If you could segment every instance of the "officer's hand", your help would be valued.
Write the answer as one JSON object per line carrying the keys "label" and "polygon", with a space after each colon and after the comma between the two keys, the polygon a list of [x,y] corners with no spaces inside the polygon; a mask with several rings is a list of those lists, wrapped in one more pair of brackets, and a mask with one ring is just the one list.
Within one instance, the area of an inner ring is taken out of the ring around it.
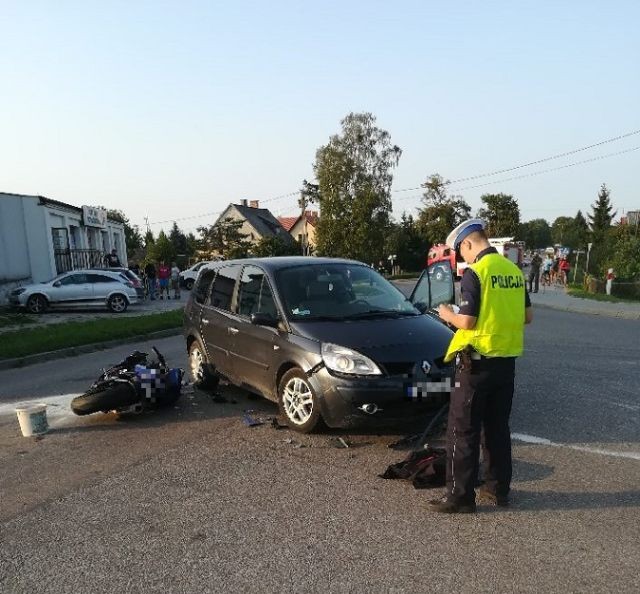
{"label": "officer's hand", "polygon": [[446,321],[450,320],[449,319],[449,317],[453,312],[453,310],[452,305],[448,304],[441,304],[438,308],[438,313],[439,317]]}

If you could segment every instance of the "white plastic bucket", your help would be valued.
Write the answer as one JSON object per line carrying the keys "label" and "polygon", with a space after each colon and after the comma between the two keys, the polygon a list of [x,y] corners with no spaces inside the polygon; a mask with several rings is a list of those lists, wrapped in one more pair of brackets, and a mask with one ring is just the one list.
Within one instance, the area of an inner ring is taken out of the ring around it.
{"label": "white plastic bucket", "polygon": [[38,435],[46,433],[49,429],[46,414],[46,405],[42,404],[40,405],[34,405],[17,408],[15,409],[23,436],[29,436]]}

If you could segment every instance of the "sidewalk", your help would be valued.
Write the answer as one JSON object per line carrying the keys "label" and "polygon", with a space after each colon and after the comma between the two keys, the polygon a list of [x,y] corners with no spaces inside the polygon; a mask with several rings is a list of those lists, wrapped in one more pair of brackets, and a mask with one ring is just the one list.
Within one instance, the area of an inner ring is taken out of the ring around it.
{"label": "sidewalk", "polygon": [[530,293],[531,302],[534,306],[543,307],[565,311],[595,315],[636,320],[640,320],[640,303],[632,303],[624,302],[614,303],[578,298],[567,295],[563,289],[558,287],[546,287],[545,292],[541,286],[539,293]]}

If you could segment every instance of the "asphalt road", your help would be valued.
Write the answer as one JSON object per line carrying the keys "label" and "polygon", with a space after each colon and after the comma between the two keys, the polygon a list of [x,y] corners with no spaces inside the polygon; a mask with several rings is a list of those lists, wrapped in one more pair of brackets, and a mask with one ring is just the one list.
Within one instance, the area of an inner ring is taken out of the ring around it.
{"label": "asphalt road", "polygon": [[[174,409],[126,420],[110,415],[73,417],[67,412],[68,400],[87,386],[101,368],[144,343],[0,373],[0,592],[400,592],[411,591],[508,592],[639,592],[640,474],[640,323],[536,309],[534,324],[528,328],[526,354],[518,363],[518,381],[512,421],[514,440],[514,505],[506,510],[483,506],[475,516],[448,517],[428,513],[424,502],[436,494],[375,476],[405,454],[386,448],[395,435],[340,433],[353,447],[338,450],[330,438],[339,434],[304,436],[265,425],[249,429],[240,418],[249,407],[266,420],[276,414],[276,406],[227,387],[223,393],[235,402],[217,404],[203,391],[185,395]],[[53,431],[41,439],[21,437],[12,411],[16,401],[47,398]],[[182,340],[178,337],[158,341],[170,363],[187,365]]]}

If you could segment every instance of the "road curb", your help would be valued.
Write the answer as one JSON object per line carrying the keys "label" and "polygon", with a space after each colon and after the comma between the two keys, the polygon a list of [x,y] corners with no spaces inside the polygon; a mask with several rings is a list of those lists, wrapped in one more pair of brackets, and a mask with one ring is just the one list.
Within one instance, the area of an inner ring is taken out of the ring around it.
{"label": "road curb", "polygon": [[619,319],[640,320],[640,312],[630,312],[618,310],[611,311],[584,309],[579,309],[567,306],[533,302],[533,306],[542,308],[574,313]]}
{"label": "road curb", "polygon": [[178,327],[160,331],[118,339],[103,342],[77,346],[18,358],[0,360],[0,370],[24,367],[48,361],[85,354],[102,350],[125,344],[136,342],[140,340],[148,340],[159,339],[181,334],[182,332],[182,327]]}

